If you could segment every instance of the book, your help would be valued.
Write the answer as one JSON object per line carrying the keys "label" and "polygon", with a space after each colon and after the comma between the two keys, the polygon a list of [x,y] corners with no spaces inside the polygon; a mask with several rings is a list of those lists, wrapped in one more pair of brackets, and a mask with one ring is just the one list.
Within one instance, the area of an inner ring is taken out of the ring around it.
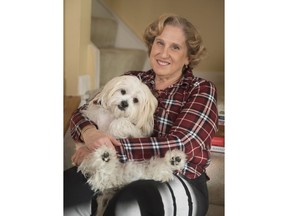
{"label": "book", "polygon": [[219,92],[217,103],[218,117],[218,124],[220,125],[224,125],[225,123],[225,105],[224,90],[224,86],[221,86],[223,87],[219,89],[218,88]]}
{"label": "book", "polygon": [[225,126],[223,125],[219,125],[218,128],[218,130],[213,138],[212,137],[211,144],[211,151],[224,153],[225,151]]}
{"label": "book", "polygon": [[225,125],[225,112],[224,111],[220,111],[218,114],[218,125]]}
{"label": "book", "polygon": [[212,138],[211,145],[213,146],[217,146],[224,147],[224,141],[225,141],[224,137],[220,137],[216,136]]}
{"label": "book", "polygon": [[225,153],[225,147],[217,146],[213,146],[212,144],[211,149],[212,150],[210,151],[215,152]]}
{"label": "book", "polygon": [[224,86],[220,86],[220,88],[218,88],[219,96],[217,101],[218,119],[218,130],[213,138],[212,137],[211,144],[211,151],[224,153],[225,151],[225,105],[224,90]]}

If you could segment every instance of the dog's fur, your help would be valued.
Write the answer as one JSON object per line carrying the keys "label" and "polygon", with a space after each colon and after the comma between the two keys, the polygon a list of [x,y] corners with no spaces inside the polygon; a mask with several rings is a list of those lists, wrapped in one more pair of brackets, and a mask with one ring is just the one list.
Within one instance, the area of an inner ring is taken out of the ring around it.
{"label": "dog's fur", "polygon": [[173,180],[174,176],[173,172],[182,170],[184,168],[186,160],[186,156],[184,152],[176,149],[166,152],[165,157],[154,157],[149,160],[139,161],[129,161],[125,163],[121,163],[117,157],[115,150],[103,145],[84,159],[80,166],[78,168],[88,179],[88,183],[94,191],[100,193],[97,197],[98,208],[97,209],[97,216],[102,216],[110,200],[117,190],[131,182],[142,179],[151,179],[163,182]]}
{"label": "dog's fur", "polygon": [[139,161],[129,161],[125,163],[121,163],[117,157],[115,150],[103,145],[94,152],[87,157],[85,159],[78,168],[84,175],[88,177],[88,182],[91,187],[94,191],[103,191],[106,189],[116,188],[120,188],[125,185],[133,181],[141,179],[152,179],[158,181],[164,182],[172,180],[174,175],[173,174],[174,171],[179,171],[183,169],[185,164],[185,153],[179,150],[175,149],[171,151],[167,151],[164,158],[158,157],[154,157],[149,160]]}
{"label": "dog's fur", "polygon": [[[87,110],[82,110],[82,113],[96,124],[99,130],[105,131],[117,138],[140,137],[148,137],[152,134],[154,125],[153,115],[157,106],[157,100],[153,95],[148,87],[135,76],[121,76],[114,78],[107,83],[99,94],[89,102]],[[115,150],[103,145],[85,158],[78,168],[88,179],[88,183],[94,191],[100,193],[97,197],[98,208],[97,209],[97,216],[102,216],[109,201],[118,189],[131,182],[142,179],[151,179],[163,182],[168,181],[173,179],[173,172],[178,171],[183,169],[186,161],[186,156],[184,152],[175,149],[167,152],[164,158],[156,157],[143,161],[129,161],[125,163],[121,163],[117,157]]]}
{"label": "dog's fur", "polygon": [[114,78],[107,83],[99,94],[96,95],[95,98],[90,101],[87,110],[82,111],[84,115],[85,115],[97,125],[99,130],[105,131],[117,138],[140,137],[147,137],[151,135],[154,125],[154,120],[153,115],[158,104],[157,100],[151,92],[149,88],[136,77],[134,76],[125,75]]}

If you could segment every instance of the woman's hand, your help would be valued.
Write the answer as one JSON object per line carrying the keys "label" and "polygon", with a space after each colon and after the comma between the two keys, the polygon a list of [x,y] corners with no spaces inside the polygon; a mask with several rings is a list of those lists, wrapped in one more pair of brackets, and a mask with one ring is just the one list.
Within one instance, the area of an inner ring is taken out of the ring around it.
{"label": "woman's hand", "polygon": [[88,149],[92,151],[103,145],[110,146],[108,147],[114,148],[114,146],[119,146],[122,144],[110,135],[102,131],[98,130],[93,126],[86,126],[89,127],[88,129],[84,128],[83,130],[82,137],[84,142]]}
{"label": "woman's hand", "polygon": [[87,155],[92,152],[90,151],[92,150],[89,150],[85,144],[83,145],[75,151],[75,152],[72,156],[71,161],[72,159],[72,164],[76,166],[79,166]]}
{"label": "woman's hand", "polygon": [[85,144],[76,150],[76,151],[72,157],[72,161],[74,165],[79,166],[87,155],[102,145],[105,145],[114,148],[114,146],[119,146],[122,144],[110,135],[98,130],[93,126],[88,126],[84,128],[83,127],[82,138],[84,140]]}

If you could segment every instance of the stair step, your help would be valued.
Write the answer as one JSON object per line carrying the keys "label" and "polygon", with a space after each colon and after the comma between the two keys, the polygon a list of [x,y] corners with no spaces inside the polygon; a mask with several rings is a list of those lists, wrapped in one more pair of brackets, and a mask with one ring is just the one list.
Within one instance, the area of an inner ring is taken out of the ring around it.
{"label": "stair step", "polygon": [[91,40],[96,46],[100,48],[105,47],[114,47],[115,45],[116,36],[117,32],[117,26],[118,26],[116,21],[112,19],[109,18],[93,17],[91,19]]}
{"label": "stair step", "polygon": [[117,76],[121,75],[126,72],[132,70],[142,70],[146,60],[147,56],[147,52],[144,50],[135,49],[113,48],[101,48],[100,51],[100,86],[102,86],[114,77]]}

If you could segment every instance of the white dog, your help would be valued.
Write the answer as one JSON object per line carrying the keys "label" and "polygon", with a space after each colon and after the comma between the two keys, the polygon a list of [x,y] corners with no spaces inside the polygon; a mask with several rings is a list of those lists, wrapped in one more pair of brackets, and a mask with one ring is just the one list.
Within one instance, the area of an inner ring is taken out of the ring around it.
{"label": "white dog", "polygon": [[[153,133],[154,121],[153,115],[157,106],[157,100],[153,95],[148,87],[135,76],[121,76],[114,78],[107,83],[99,94],[89,102],[87,109],[81,112],[85,115],[97,125],[99,130],[107,132],[117,138],[138,137],[148,137]],[[173,172],[178,171],[183,169],[186,161],[186,156],[184,152],[175,149],[166,153],[164,158],[156,157],[140,162],[130,161],[122,164],[117,157],[115,150],[106,146],[102,146],[98,148],[86,158],[83,161],[78,168],[88,179],[88,183],[95,192],[102,193],[102,196],[97,196],[98,209],[97,210],[97,216],[102,216],[109,201],[114,194],[116,190],[133,181],[141,179],[151,179],[164,182],[173,179]]]}
{"label": "white dog", "polygon": [[149,137],[153,131],[154,124],[154,120],[153,116],[158,103],[157,100],[146,85],[140,81],[137,77],[127,75],[123,76],[115,77],[106,84],[100,93],[95,96],[90,102],[87,109],[82,111],[84,115],[85,115],[97,125],[99,130],[105,131],[117,138],[138,137]]}

